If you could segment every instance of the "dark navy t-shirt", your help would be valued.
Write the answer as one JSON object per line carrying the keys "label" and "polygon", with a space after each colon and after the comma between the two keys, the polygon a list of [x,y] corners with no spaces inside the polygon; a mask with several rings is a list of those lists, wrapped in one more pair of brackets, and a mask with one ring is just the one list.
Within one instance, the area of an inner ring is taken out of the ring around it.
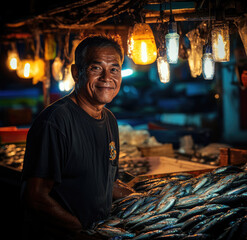
{"label": "dark navy t-shirt", "polygon": [[113,184],[117,177],[119,149],[119,139],[117,122],[114,116],[108,109],[104,108],[100,120],[95,119],[89,115],[76,104],[67,96],[51,105],[44,110],[34,122],[28,133],[22,180],[24,181],[31,177],[37,177],[51,179],[56,182],[51,194],[62,206],[78,218],[82,224],[84,228],[89,228],[91,224],[107,217],[111,209]]}

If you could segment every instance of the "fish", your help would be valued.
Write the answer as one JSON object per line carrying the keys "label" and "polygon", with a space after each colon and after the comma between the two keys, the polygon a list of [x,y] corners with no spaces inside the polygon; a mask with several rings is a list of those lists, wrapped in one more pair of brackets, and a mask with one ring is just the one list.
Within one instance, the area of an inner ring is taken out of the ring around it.
{"label": "fish", "polygon": [[209,177],[203,177],[205,178],[201,178],[196,184],[193,188],[192,190],[192,194],[196,193],[197,191],[205,185],[206,185],[207,182],[209,182]]}
{"label": "fish", "polygon": [[163,213],[165,214],[156,214],[148,218],[143,220],[144,221],[139,222],[130,228],[131,231],[136,229],[140,229],[145,227],[145,226],[153,224],[158,222],[167,218],[170,218],[170,214],[169,214]]}
{"label": "fish", "polygon": [[171,197],[170,197],[163,202],[157,207],[159,208],[156,208],[156,212],[160,214],[161,213],[163,213],[168,211],[175,205],[177,198],[173,196]]}
{"label": "fish", "polygon": [[175,203],[175,207],[179,209],[186,208],[190,208],[194,207],[198,205],[202,205],[206,202],[205,201],[204,199],[199,197],[200,196],[195,196],[197,197],[193,197],[186,199],[181,200],[182,198],[178,200],[176,204]]}
{"label": "fish", "polygon": [[236,195],[221,195],[216,197],[209,200],[208,203],[215,203],[224,204],[232,206],[237,205],[241,205],[245,204],[246,206],[247,196],[243,195],[238,195],[238,194]]}
{"label": "fish", "polygon": [[163,240],[161,239],[170,240],[177,240],[182,239],[187,236],[185,235],[187,234],[181,233],[175,233],[171,234],[164,234],[166,235],[162,234],[162,235],[157,237],[157,238],[154,239],[158,240]]}
{"label": "fish", "polygon": [[238,195],[244,192],[247,192],[247,184],[243,184],[245,185],[242,185],[236,188],[230,190],[225,193],[225,195]]}
{"label": "fish", "polygon": [[[179,222],[183,222],[192,217],[196,215],[202,214],[207,210],[213,207],[217,207],[217,209],[220,208],[220,205],[214,204],[203,204],[205,205],[197,206],[196,206],[187,211],[183,214],[181,216],[178,220],[178,224]],[[229,209],[228,205],[227,208],[228,209]]]}
{"label": "fish", "polygon": [[228,211],[230,208],[228,205],[220,204],[208,204],[207,203],[206,208],[205,210],[201,212],[201,214],[206,215],[212,215],[217,213],[224,212]]}
{"label": "fish", "polygon": [[233,209],[229,210],[225,213],[224,213],[218,217],[215,218],[211,221],[205,225],[195,233],[208,233],[210,231],[215,231],[218,226],[222,226],[217,229],[220,230],[221,230],[225,224],[229,222],[237,216],[242,209],[238,208],[239,209]]}
{"label": "fish", "polygon": [[141,222],[150,217],[154,215],[156,213],[153,211],[149,211],[151,212],[145,212],[141,214],[135,215],[130,218],[125,219],[124,223],[126,227],[127,226],[132,225],[137,223],[140,222]]}
{"label": "fish", "polygon": [[162,229],[162,230],[168,225],[172,225],[176,224],[177,220],[176,218],[169,218],[162,220],[153,224],[146,226],[143,230],[142,228],[141,232],[147,232],[153,230]]}
{"label": "fish", "polygon": [[200,215],[196,215],[189,219],[185,221],[181,229],[183,230],[181,231],[185,231],[185,232],[190,229],[198,223],[206,219],[206,216],[201,214]]}
{"label": "fish", "polygon": [[145,200],[145,198],[140,198],[136,200],[130,205],[126,208],[122,215],[122,218],[126,218],[132,214]]}
{"label": "fish", "polygon": [[162,230],[153,230],[155,231],[145,232],[140,234],[133,238],[132,240],[136,240],[147,239],[153,239],[153,238],[162,234]]}
{"label": "fish", "polygon": [[231,165],[227,165],[229,166],[225,166],[219,167],[213,170],[212,173],[213,174],[229,173],[236,173],[243,172],[244,170],[238,167]]}
{"label": "fish", "polygon": [[132,233],[121,228],[111,227],[100,227],[95,231],[101,235],[108,237],[112,237],[119,236],[131,238],[135,237],[136,234],[134,233]]}

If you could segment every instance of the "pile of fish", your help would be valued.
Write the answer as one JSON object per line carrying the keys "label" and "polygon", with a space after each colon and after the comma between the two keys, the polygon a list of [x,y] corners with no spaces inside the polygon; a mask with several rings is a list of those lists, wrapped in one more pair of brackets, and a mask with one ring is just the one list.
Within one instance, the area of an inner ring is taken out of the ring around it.
{"label": "pile of fish", "polygon": [[25,151],[25,145],[23,144],[5,144],[0,147],[0,161],[4,163],[5,165],[20,169],[22,169],[24,157]]}
{"label": "pile of fish", "polygon": [[159,178],[142,180],[133,185],[136,192],[124,198],[114,201],[111,216],[103,222],[101,222],[92,230],[87,233],[94,234],[96,233],[101,235],[103,239],[131,239],[135,240],[144,239],[180,239],[184,240],[193,239],[200,239],[219,240],[230,239],[234,240],[247,239],[247,172],[243,168],[233,166],[219,167],[210,172],[202,174],[196,177],[187,173],[171,174],[164,178]]}

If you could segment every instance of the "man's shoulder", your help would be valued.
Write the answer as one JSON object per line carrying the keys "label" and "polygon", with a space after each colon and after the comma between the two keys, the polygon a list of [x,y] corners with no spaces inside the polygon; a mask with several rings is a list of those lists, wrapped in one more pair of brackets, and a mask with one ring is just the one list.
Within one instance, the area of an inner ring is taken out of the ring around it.
{"label": "man's shoulder", "polygon": [[43,124],[41,125],[48,124],[48,123],[51,124],[61,123],[70,117],[70,112],[69,101],[67,97],[60,99],[53,103],[48,106],[42,111],[40,113],[35,120],[34,123],[35,125],[39,124],[37,125]]}

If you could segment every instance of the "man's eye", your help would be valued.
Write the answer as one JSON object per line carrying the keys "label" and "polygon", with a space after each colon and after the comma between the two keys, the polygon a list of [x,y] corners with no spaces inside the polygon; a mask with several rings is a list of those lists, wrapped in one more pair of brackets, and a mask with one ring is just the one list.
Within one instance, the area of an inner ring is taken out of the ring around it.
{"label": "man's eye", "polygon": [[90,70],[95,71],[99,71],[101,68],[98,66],[92,66],[91,65]]}
{"label": "man's eye", "polygon": [[117,68],[112,68],[111,71],[114,72],[119,72],[119,69]]}

